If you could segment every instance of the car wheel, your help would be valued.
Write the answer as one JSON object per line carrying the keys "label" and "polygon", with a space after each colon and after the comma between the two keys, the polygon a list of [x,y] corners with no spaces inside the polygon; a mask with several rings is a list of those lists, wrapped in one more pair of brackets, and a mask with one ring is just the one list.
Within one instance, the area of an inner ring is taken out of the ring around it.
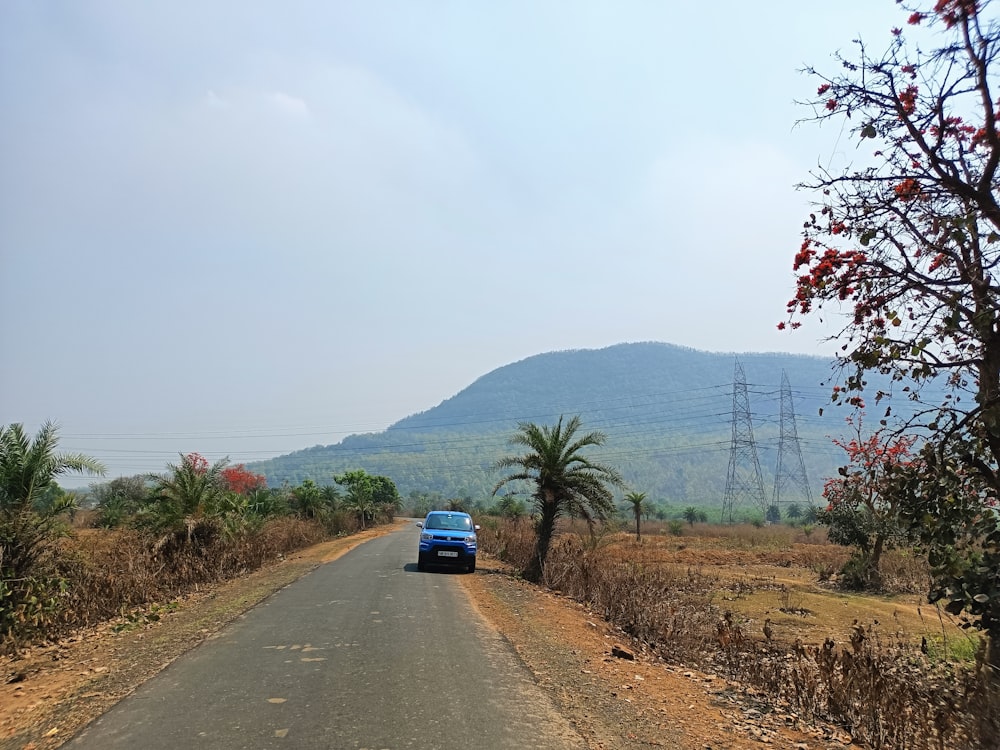
{"label": "car wheel", "polygon": [[474,559],[473,560],[469,565],[468,564],[467,569],[466,569],[468,573],[474,573],[476,569],[476,563]]}
{"label": "car wheel", "polygon": [[423,556],[418,556],[417,567],[418,571],[422,572],[426,570],[426,564],[424,560]]}

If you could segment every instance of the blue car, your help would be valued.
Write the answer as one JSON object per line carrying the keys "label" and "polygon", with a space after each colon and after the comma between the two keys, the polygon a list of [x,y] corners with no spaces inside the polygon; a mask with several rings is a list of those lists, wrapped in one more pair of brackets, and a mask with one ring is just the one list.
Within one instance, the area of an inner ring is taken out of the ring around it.
{"label": "blue car", "polygon": [[418,570],[423,571],[432,565],[460,567],[471,573],[476,569],[477,538],[476,532],[479,528],[468,513],[448,511],[431,511],[422,522],[418,522],[417,526],[421,528],[418,556]]}

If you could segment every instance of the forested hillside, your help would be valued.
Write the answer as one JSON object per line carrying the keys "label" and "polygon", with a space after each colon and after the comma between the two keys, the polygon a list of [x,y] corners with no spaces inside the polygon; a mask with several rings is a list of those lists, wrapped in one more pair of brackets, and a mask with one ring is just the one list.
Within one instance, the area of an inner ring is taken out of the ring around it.
{"label": "forested hillside", "polygon": [[[600,429],[609,435],[600,459],[619,467],[631,487],[660,502],[708,505],[721,503],[725,488],[732,438],[734,354],[705,352],[661,343],[620,344],[603,349],[554,352],[539,355],[493,370],[433,409],[404,418],[381,433],[350,436],[338,444],[311,448],[252,465],[267,476],[270,486],[309,479],[328,484],[334,474],[354,467],[393,478],[403,496],[413,491],[436,492],[446,497],[484,499],[498,480],[489,467],[507,451],[506,441],[521,420],[552,424],[561,414],[581,414],[585,429]],[[831,444],[830,436],[843,436],[847,409],[829,405],[829,394],[836,375],[830,360],[798,354],[739,354],[746,377],[754,434],[766,491],[770,499],[778,451],[782,371],[788,375],[794,405],[795,425],[815,501],[824,481],[842,461],[842,451]],[[786,501],[803,501],[803,497],[782,497]]]}

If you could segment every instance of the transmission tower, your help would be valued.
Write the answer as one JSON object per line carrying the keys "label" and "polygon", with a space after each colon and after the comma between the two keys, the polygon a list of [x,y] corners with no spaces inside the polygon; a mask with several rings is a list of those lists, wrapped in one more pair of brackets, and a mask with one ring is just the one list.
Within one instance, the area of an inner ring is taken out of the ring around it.
{"label": "transmission tower", "polygon": [[748,392],[745,375],[741,364],[737,358],[734,372],[731,451],[723,507],[722,518],[723,522],[733,523],[733,510],[736,505],[746,500],[758,507],[766,517],[767,504],[753,431]]}
{"label": "transmission tower", "polygon": [[782,375],[780,402],[780,434],[772,502],[776,506],[780,507],[782,492],[790,486],[797,487],[801,495],[811,507],[812,497],[797,433],[791,389],[784,369]]}

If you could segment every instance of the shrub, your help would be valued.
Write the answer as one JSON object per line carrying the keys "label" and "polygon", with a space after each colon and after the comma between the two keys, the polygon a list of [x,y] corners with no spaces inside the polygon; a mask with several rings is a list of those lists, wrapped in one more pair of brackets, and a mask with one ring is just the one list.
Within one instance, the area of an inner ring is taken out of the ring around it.
{"label": "shrub", "polygon": [[[828,638],[822,645],[784,644],[752,637],[746,624],[719,606],[715,598],[720,581],[702,571],[661,564],[637,545],[629,545],[626,558],[611,547],[588,544],[582,535],[559,533],[553,541],[543,583],[588,606],[669,661],[716,673],[756,688],[769,704],[808,720],[821,719],[849,726],[856,741],[874,748],[908,748],[915,750],[950,748],[966,750],[997,746],[1000,698],[977,669],[942,660],[928,648],[928,655],[902,637],[886,639],[872,627],[856,626],[849,643],[840,644]],[[529,528],[501,521],[485,528],[480,540],[485,551],[528,560],[533,546]],[[900,566],[915,565],[913,558],[901,557]],[[843,563],[841,557],[828,567],[831,572]],[[848,553],[843,548],[829,547],[840,556]]]}

